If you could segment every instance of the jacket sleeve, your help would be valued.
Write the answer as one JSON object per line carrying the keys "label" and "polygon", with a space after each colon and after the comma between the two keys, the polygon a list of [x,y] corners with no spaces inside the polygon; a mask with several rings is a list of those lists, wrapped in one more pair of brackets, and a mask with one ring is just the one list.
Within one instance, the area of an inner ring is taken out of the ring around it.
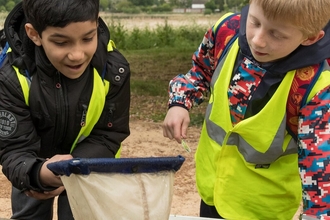
{"label": "jacket sleeve", "polygon": [[0,120],[0,162],[2,166],[2,171],[12,184],[15,187],[22,190],[27,189],[39,190],[34,183],[34,178],[30,178],[32,170],[40,165],[44,162],[44,159],[38,158],[37,154],[40,146],[40,140],[33,125],[28,107],[25,103],[22,90],[15,72],[11,66],[8,63],[0,69]]}
{"label": "jacket sleeve", "polygon": [[110,81],[110,90],[106,98],[106,101],[103,112],[97,123],[94,127],[90,135],[76,146],[72,153],[73,157],[106,158],[111,157],[115,157],[115,155],[119,149],[123,140],[128,137],[130,133],[129,126],[130,93],[130,71],[128,62],[118,50],[114,49],[114,51],[108,54],[107,71],[106,80]]}
{"label": "jacket sleeve", "polygon": [[172,79],[169,84],[169,107],[176,106],[182,106],[189,110],[194,106],[192,105],[198,105],[202,103],[209,90],[210,83],[214,70],[215,63],[214,60],[214,44],[215,46],[213,28],[210,28],[205,34],[201,43],[198,48],[194,53],[192,57],[192,68],[185,74],[180,74]]}
{"label": "jacket sleeve", "polygon": [[298,133],[299,148],[299,168],[302,181],[304,206],[304,214],[313,216],[317,215],[317,217],[329,215],[330,207],[330,160],[330,85],[328,87],[319,92],[307,105],[300,110]]}
{"label": "jacket sleeve", "polygon": [[220,57],[233,37],[238,36],[240,25],[240,15],[238,14],[227,13],[220,18],[215,24],[215,25],[206,32],[201,43],[195,52],[192,57],[192,67],[187,74],[181,74],[172,79],[169,84],[169,107],[176,106],[182,106],[189,110],[195,105],[199,105],[204,101],[204,97],[209,94],[211,79],[219,61]]}

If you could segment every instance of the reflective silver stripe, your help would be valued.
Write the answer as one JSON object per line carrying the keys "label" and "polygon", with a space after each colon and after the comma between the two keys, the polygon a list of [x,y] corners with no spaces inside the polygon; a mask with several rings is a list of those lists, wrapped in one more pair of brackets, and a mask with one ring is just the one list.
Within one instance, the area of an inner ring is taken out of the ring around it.
{"label": "reflective silver stripe", "polygon": [[[212,104],[209,104],[207,108],[206,117],[206,126],[207,132],[210,138],[216,142],[221,146],[226,145],[233,145],[237,146],[239,151],[247,162],[255,164],[269,164],[273,162],[281,156],[297,153],[298,146],[295,141],[291,137],[291,139],[284,153],[282,149],[283,142],[285,135],[285,133],[278,132],[275,137],[271,145],[268,150],[264,154],[258,151],[252,146],[245,141],[239,134],[235,133],[227,133],[220,127],[214,123],[210,119],[209,121],[209,116],[212,109]],[[285,131],[286,127],[286,122],[285,117],[281,123],[279,131]],[[228,134],[227,141],[224,140]]]}
{"label": "reflective silver stripe", "polygon": [[[297,143],[291,137],[283,153],[283,146],[285,138],[287,134],[286,129],[286,116],[284,116],[280,124],[280,126],[270,146],[266,152],[262,153],[256,150],[254,147],[244,140],[244,138],[237,133],[226,132],[225,130],[213,122],[209,119],[213,108],[213,103],[211,100],[207,107],[205,116],[206,128],[209,137],[221,146],[226,145],[230,147],[232,145],[237,146],[238,150],[242,155],[246,162],[256,164],[269,164],[273,162],[282,156],[297,153],[298,149]],[[226,60],[227,54],[219,64],[214,72],[211,83],[211,89],[214,90],[214,85],[218,78],[220,74],[220,70],[223,65],[223,60]]]}
{"label": "reflective silver stripe", "polygon": [[78,138],[77,143],[77,144],[83,141],[86,137],[87,136],[82,135]]}
{"label": "reflective silver stripe", "polygon": [[292,138],[291,138],[289,142],[286,150],[283,154],[282,156],[292,154],[298,153],[298,145],[296,141]]}

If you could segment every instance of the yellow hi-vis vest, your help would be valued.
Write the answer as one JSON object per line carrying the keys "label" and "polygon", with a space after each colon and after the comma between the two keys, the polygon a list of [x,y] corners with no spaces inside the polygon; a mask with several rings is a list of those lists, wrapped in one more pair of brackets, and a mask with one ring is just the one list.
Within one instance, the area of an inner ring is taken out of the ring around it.
{"label": "yellow hi-vis vest", "polygon": [[[298,147],[296,143],[286,130],[286,110],[288,94],[296,71],[294,70],[287,73],[274,95],[259,113],[238,123],[233,126],[231,121],[228,97],[228,86],[231,80],[231,74],[239,48],[237,39],[226,56],[219,64],[214,73],[211,84],[211,94],[197,150],[195,155],[196,167],[196,179],[198,191],[203,201],[207,204],[216,207],[218,213],[226,219],[250,220],[255,219],[279,219],[287,220],[292,219],[299,206],[302,196],[302,189],[298,166]],[[324,70],[309,96],[309,100],[320,90],[328,86],[330,82],[324,76],[329,73],[329,66],[326,65],[328,69]]]}
{"label": "yellow hi-vis vest", "polygon": [[[104,79],[103,80],[97,70],[94,67],[93,76],[93,89],[88,109],[86,116],[86,121],[85,126],[82,126],[79,133],[74,142],[71,148],[70,153],[73,151],[77,143],[79,143],[83,140],[88,136],[99,119],[102,113],[105,104],[105,100],[110,88],[110,82]],[[30,80],[19,72],[19,69],[13,65],[14,70],[15,70],[23,91],[24,98],[27,105],[29,105],[29,96]],[[114,42],[110,40],[108,47],[108,51],[112,51],[115,46]],[[118,158],[120,157],[121,147],[116,154],[115,157]],[[10,52],[10,50],[7,51]]]}

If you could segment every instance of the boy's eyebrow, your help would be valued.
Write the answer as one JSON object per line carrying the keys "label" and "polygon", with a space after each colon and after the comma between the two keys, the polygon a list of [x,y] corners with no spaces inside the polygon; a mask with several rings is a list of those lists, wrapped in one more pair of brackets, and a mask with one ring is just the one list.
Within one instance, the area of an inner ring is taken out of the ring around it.
{"label": "boy's eyebrow", "polygon": [[[57,33],[53,33],[55,34],[52,34],[48,37],[54,38],[52,37],[57,38],[55,37],[63,38],[67,38],[67,36],[63,34]],[[85,36],[89,35],[95,32],[96,30],[97,32],[97,28],[93,29],[83,35]]]}
{"label": "boy's eyebrow", "polygon": [[[286,35],[285,31],[280,30],[273,28],[269,30],[274,31],[279,32],[277,33],[284,35],[282,36],[287,36],[287,33]],[[250,17],[258,21],[259,21],[259,19],[251,14],[249,14]]]}
{"label": "boy's eyebrow", "polygon": [[257,19],[258,20],[255,16],[250,13],[248,13],[248,17],[249,16],[254,19]]}

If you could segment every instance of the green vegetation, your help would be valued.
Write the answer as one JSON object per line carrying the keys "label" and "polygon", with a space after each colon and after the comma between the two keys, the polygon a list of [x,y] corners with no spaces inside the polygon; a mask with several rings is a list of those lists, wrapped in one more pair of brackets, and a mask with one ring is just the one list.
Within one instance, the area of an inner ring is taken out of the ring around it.
{"label": "green vegetation", "polygon": [[[101,9],[105,11],[125,13],[136,14],[141,13],[155,13],[170,12],[176,8],[191,8],[192,4],[192,0],[100,0],[100,5]],[[216,8],[220,11],[227,11],[230,9],[238,10],[248,3],[248,0],[206,0],[205,3],[205,8],[210,10],[211,12],[215,12]]]}
{"label": "green vegetation", "polygon": [[168,24],[166,18],[164,21],[164,25],[159,25],[153,29],[145,28],[141,30],[137,27],[132,30],[127,30],[124,26],[119,23],[112,20],[108,23],[111,34],[111,37],[119,48],[126,50],[155,49],[156,48],[177,48],[185,50],[192,46],[195,50],[201,41],[202,37],[206,30],[206,27],[202,27],[194,25],[186,26],[182,26],[175,28]]}
{"label": "green vegetation", "polygon": [[[132,96],[131,105],[131,115],[132,119],[149,120],[149,121],[160,122],[164,119],[167,109],[167,104],[168,96],[167,91],[169,81],[175,76],[181,73],[186,73],[191,67],[191,58],[193,53],[197,48],[205,32],[205,28],[196,28],[182,26],[178,28],[174,28],[166,24],[164,27],[158,27],[152,30],[146,29],[142,30],[136,29],[132,31],[128,31],[118,24],[117,25],[111,24],[110,29],[112,38],[115,42],[117,47],[126,57],[130,64],[131,70],[131,92]],[[203,120],[206,103],[191,110],[191,125],[195,125],[200,126]]]}
{"label": "green vegetation", "polygon": [[7,12],[12,10],[16,4],[20,2],[22,0],[0,0],[0,11],[2,12],[6,12],[7,10]]}
{"label": "green vegetation", "polygon": [[[192,0],[100,0],[100,7],[101,11],[114,12],[134,14],[142,13],[152,13],[171,12],[175,8],[191,8]],[[207,9],[210,9],[213,13],[215,9],[219,9],[221,11],[226,11],[229,9],[238,9],[247,4],[249,0],[208,0],[205,5]],[[15,5],[22,0],[0,0],[0,12],[8,12],[12,10]]]}

